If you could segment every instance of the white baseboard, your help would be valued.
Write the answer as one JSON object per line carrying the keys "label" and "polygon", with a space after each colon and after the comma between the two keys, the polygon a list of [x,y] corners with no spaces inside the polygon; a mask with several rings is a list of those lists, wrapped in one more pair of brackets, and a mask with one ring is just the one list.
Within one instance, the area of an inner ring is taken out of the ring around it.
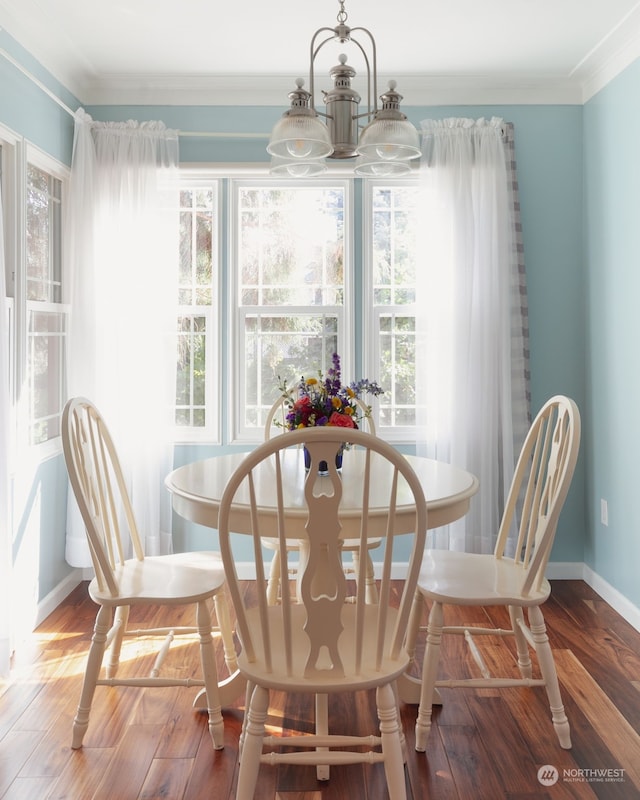
{"label": "white baseboard", "polygon": [[42,623],[83,580],[82,569],[75,569],[38,603],[36,617],[36,626]]}
{"label": "white baseboard", "polygon": [[584,569],[583,580],[595,591],[619,614],[631,625],[640,632],[640,609],[636,606],[627,598],[585,564]]}
{"label": "white baseboard", "polygon": [[583,562],[548,562],[546,573],[547,579],[564,580],[583,580],[606,602],[631,625],[640,632],[640,609]]}
{"label": "white baseboard", "polygon": [[545,577],[550,580],[584,580],[584,570],[585,566],[583,562],[548,562],[546,570]]}

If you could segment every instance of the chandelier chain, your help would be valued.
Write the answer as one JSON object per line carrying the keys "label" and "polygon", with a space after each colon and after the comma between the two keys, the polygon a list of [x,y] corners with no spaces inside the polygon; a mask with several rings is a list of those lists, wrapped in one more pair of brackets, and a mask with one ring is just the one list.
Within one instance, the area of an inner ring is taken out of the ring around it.
{"label": "chandelier chain", "polygon": [[348,15],[344,7],[345,0],[339,0],[340,8],[337,16],[337,20],[340,25],[344,25],[348,19]]}

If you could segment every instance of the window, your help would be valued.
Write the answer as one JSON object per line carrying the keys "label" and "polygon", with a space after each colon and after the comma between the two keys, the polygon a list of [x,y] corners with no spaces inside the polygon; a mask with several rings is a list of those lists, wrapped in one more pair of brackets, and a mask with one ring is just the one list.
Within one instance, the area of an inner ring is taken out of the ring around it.
{"label": "window", "polygon": [[26,242],[25,261],[26,333],[27,419],[29,444],[36,445],[56,439],[60,434],[60,420],[64,401],[65,383],[65,338],[67,330],[68,309],[62,302],[62,178],[34,160],[28,162],[26,170]]}
{"label": "window", "polygon": [[185,171],[181,204],[176,419],[179,439],[225,443],[261,441],[267,412],[277,396],[280,380],[294,386],[303,371],[329,368],[333,352],[339,352],[346,380],[364,377],[378,381],[387,391],[374,401],[377,429],[392,442],[413,441],[416,421],[416,276],[419,190],[415,181],[324,179],[279,182],[266,178],[227,177],[216,179],[203,173]]}
{"label": "window", "polygon": [[215,394],[217,326],[219,322],[218,261],[218,184],[210,181],[207,185],[185,187],[180,194],[180,250],[178,270],[178,332],[175,421],[182,438],[189,432],[206,432],[208,439],[218,439]]}
{"label": "window", "polygon": [[262,431],[267,412],[276,398],[279,379],[291,384],[299,380],[301,367],[328,369],[333,352],[342,350],[345,339],[345,313],[349,283],[346,254],[345,219],[347,208],[346,183],[280,184],[235,182],[233,190],[234,240],[234,303],[236,318],[235,430],[234,438],[255,440],[257,431]]}

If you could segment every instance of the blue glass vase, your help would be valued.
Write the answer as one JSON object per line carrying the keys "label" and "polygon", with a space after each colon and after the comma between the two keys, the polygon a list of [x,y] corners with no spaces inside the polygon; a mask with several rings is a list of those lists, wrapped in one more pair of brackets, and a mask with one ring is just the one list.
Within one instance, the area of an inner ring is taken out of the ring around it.
{"label": "blue glass vase", "polygon": [[[329,474],[327,461],[321,460],[318,465],[318,475],[325,476]],[[336,470],[342,470],[343,452],[344,448],[342,446],[335,457]],[[304,445],[304,456],[305,468],[308,472],[311,466],[311,457],[308,449]]]}

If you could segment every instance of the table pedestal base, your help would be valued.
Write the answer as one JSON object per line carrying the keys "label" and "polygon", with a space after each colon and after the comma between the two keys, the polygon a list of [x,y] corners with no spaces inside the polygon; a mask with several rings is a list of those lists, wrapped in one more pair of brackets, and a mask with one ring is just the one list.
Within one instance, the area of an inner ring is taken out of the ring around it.
{"label": "table pedestal base", "polygon": [[[223,707],[232,705],[240,696],[244,694],[246,683],[246,679],[241,675],[239,671],[235,671],[231,676],[220,683],[219,687],[221,706]],[[206,689],[201,689],[196,696],[193,702],[193,708],[207,708]]]}
{"label": "table pedestal base", "polygon": [[[420,701],[421,686],[421,682],[419,678],[404,673],[397,681],[399,699],[406,704],[418,705]],[[437,688],[435,688],[432,700],[432,705],[442,705],[442,698]]]}

